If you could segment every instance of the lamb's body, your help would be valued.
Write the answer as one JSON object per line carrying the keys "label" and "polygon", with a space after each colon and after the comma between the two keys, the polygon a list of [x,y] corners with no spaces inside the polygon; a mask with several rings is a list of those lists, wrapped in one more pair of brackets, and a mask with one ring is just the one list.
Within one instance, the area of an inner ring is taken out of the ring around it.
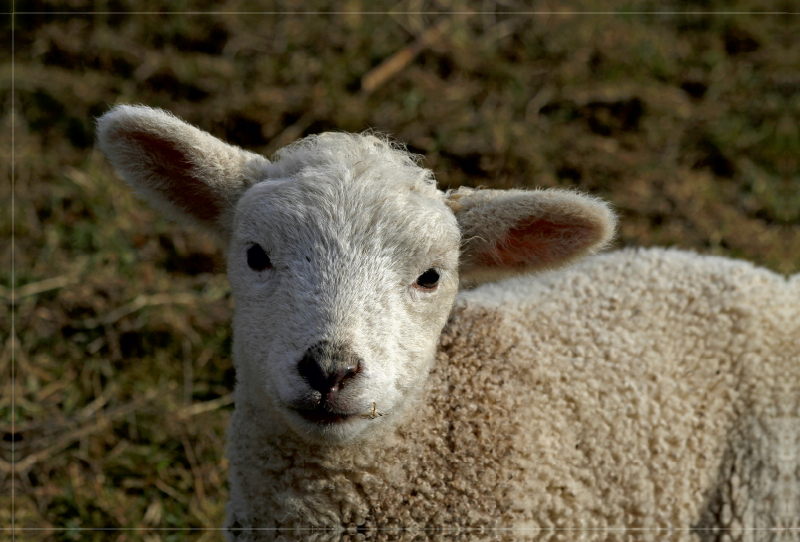
{"label": "lamb's body", "polygon": [[[311,447],[290,433],[277,437],[259,432],[258,417],[239,404],[231,428],[232,496],[228,516],[242,527],[399,528],[510,528],[575,538],[559,529],[595,529],[588,536],[611,540],[615,528],[646,529],[636,537],[658,537],[657,529],[678,529],[686,539],[715,540],[719,535],[705,529],[730,528],[731,539],[778,540],[778,531],[746,531],[755,528],[800,527],[800,493],[797,452],[800,446],[798,328],[798,283],[743,262],[656,249],[624,251],[596,257],[565,272],[483,286],[460,294],[442,338],[426,390],[400,426],[366,446],[341,449]],[[634,531],[618,532],[620,540]]]}
{"label": "lamb's body", "polygon": [[733,536],[749,538],[757,527],[800,527],[799,407],[800,284],[745,263],[660,250],[620,252],[592,259],[570,270],[479,287],[456,296],[459,285],[560,267],[601,249],[612,236],[615,220],[606,203],[565,191],[436,190],[432,176],[401,149],[373,136],[323,134],[282,151],[276,163],[227,145],[163,112],[141,107],[119,107],[99,121],[99,143],[128,182],[164,212],[209,227],[228,243],[228,275],[236,302],[233,351],[237,374],[236,411],[230,428],[231,496],[228,512],[229,540],[273,539],[277,528],[324,528],[333,530],[496,528],[522,531],[546,529],[574,539],[573,528],[611,538],[610,529],[681,529],[684,536],[714,539],[710,528],[729,527]]}

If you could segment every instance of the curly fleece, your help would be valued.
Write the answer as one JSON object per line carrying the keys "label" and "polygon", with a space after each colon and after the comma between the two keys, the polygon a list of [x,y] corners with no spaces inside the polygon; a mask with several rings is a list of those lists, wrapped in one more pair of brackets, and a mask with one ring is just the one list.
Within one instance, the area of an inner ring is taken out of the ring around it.
{"label": "curly fleece", "polygon": [[340,539],[340,534],[410,540],[424,529],[465,534],[467,539],[610,540],[662,538],[657,529],[672,530],[671,540],[776,540],[800,526],[800,357],[800,276],[790,280],[743,262],[665,250],[628,250],[600,256],[565,271],[484,286],[461,293],[442,335],[435,365],[424,390],[399,423],[371,441],[351,447],[313,448],[291,433],[268,435],[258,418],[242,408],[236,411],[230,430],[231,483],[241,488],[240,498],[228,504],[232,540],[268,540],[312,527],[333,530],[309,539]]}

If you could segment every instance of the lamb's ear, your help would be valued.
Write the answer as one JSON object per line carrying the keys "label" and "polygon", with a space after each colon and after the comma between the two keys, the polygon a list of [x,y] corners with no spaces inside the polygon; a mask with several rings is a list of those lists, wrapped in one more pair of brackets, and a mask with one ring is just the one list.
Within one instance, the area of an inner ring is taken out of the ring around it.
{"label": "lamb's ear", "polygon": [[249,186],[261,179],[263,169],[269,162],[266,158],[230,145],[162,110],[139,106],[122,105],[116,107],[97,120],[97,145],[108,158],[120,176],[141,196],[155,208],[173,219],[198,224],[224,236],[229,233],[235,204]]}
{"label": "lamb's ear", "polygon": [[447,202],[456,216],[462,235],[462,251],[459,265],[462,284],[467,286],[520,274],[565,266],[604,247],[613,237],[616,219],[608,204],[599,199],[573,192],[555,189],[530,191],[518,190],[478,190],[462,188],[447,195]]}

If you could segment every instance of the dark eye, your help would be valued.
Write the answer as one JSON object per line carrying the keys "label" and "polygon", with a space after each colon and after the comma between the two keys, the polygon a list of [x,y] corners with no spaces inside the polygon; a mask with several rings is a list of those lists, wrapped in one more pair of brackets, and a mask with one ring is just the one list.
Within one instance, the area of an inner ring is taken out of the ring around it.
{"label": "dark eye", "polygon": [[260,245],[255,244],[247,250],[247,263],[250,268],[256,271],[262,271],[272,267],[272,265],[269,257]]}
{"label": "dark eye", "polygon": [[436,270],[432,269],[428,269],[418,277],[415,284],[419,287],[425,289],[433,289],[437,286],[440,276]]}

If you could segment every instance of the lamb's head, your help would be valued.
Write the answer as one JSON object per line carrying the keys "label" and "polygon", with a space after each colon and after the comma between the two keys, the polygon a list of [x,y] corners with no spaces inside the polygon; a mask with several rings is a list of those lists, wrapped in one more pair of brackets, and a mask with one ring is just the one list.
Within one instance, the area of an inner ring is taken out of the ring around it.
{"label": "lamb's head", "polygon": [[234,353],[240,386],[246,381],[248,401],[262,404],[282,415],[288,425],[312,437],[344,439],[382,422],[370,419],[371,410],[388,415],[404,404],[422,384],[434,355],[434,347],[458,289],[457,269],[460,237],[457,222],[435,187],[430,173],[416,165],[407,155],[375,137],[344,134],[325,134],[304,140],[280,152],[278,161],[266,171],[267,180],[252,186],[237,203],[228,256],[228,274],[236,302],[234,322]]}
{"label": "lamb's head", "polygon": [[401,148],[372,135],[324,134],[307,138],[280,151],[275,162],[226,144],[162,111],[139,106],[119,106],[98,120],[98,143],[122,177],[157,208],[174,217],[205,226],[227,242],[229,277],[236,305],[234,320],[234,357],[237,373],[237,400],[263,409],[271,422],[316,442],[343,443],[363,438],[392,423],[422,388],[434,358],[436,346],[459,286],[562,265],[600,249],[612,236],[615,219],[604,202],[567,191],[462,190],[446,193],[437,190],[431,173]]}

